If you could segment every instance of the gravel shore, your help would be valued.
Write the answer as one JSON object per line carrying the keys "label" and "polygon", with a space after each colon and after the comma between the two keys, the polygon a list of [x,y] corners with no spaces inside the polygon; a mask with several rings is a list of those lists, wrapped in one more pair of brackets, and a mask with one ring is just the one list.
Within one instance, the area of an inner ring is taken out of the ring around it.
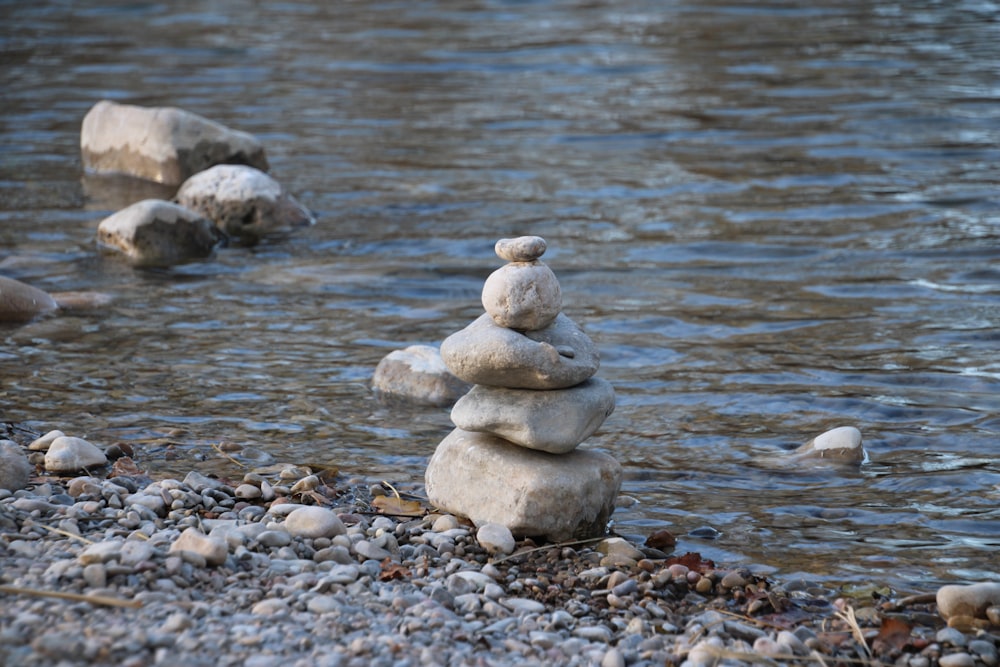
{"label": "gravel shore", "polygon": [[[117,464],[108,477],[35,478],[27,489],[0,494],[0,665],[232,666],[591,665],[893,664],[920,667],[999,664],[997,627],[948,628],[937,614],[932,598],[848,600],[802,585],[776,583],[751,572],[705,561],[696,554],[669,554],[645,545],[627,544],[616,552],[607,541],[558,545],[518,542],[513,555],[492,554],[477,541],[475,530],[457,517],[433,514],[419,496],[421,490],[341,477],[290,465],[247,474],[243,480],[220,480],[192,472],[183,479],[153,480]],[[410,511],[417,516],[387,515],[381,511]],[[303,506],[326,510],[293,514]]]}

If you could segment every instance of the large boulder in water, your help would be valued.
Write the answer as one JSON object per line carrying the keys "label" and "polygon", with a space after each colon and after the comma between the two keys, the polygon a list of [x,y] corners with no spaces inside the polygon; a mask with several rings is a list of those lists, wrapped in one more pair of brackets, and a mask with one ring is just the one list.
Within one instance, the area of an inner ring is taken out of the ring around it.
{"label": "large boulder in water", "polygon": [[451,405],[470,389],[470,385],[455,377],[447,368],[441,358],[438,348],[428,345],[413,345],[401,350],[395,350],[384,357],[376,367],[372,381],[372,386],[377,396],[390,401],[397,400],[423,405],[442,406]]}
{"label": "large boulder in water", "polygon": [[245,164],[266,171],[268,167],[265,151],[259,141],[252,135],[232,129],[193,113],[174,107],[142,107],[103,100],[92,107],[83,120],[81,135],[81,154],[84,168],[93,172],[120,173],[171,185],[179,185],[194,174],[218,164]]}
{"label": "large boulder in water", "polygon": [[134,266],[168,266],[211,256],[216,248],[225,241],[225,235],[213,222],[186,208],[167,201],[150,199],[138,202],[102,220],[98,228],[98,241],[102,248],[123,254]]}
{"label": "large boulder in water", "polygon": [[252,243],[267,235],[288,232],[295,228],[314,224],[315,220],[309,211],[298,202],[275,179],[258,169],[242,165],[218,165],[194,175],[185,181],[178,191],[175,198],[178,203],[210,219],[229,235]]}

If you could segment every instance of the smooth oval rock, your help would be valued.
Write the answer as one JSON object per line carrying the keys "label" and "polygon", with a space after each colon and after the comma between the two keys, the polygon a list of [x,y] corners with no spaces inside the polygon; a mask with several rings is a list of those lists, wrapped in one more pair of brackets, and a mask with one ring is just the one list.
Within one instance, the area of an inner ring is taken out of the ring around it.
{"label": "smooth oval rock", "polygon": [[25,453],[17,443],[9,440],[0,440],[0,489],[15,491],[25,488],[28,484],[34,468],[29,461]]}
{"label": "smooth oval rock", "polygon": [[495,523],[486,523],[478,527],[476,538],[479,543],[488,553],[493,554],[507,555],[513,552],[516,544],[515,540],[511,532],[506,526]]}
{"label": "smooth oval rock", "polygon": [[39,316],[56,311],[59,306],[55,299],[46,292],[25,283],[9,278],[0,276],[0,321],[7,322],[27,322]]}
{"label": "smooth oval rock", "polygon": [[98,243],[104,249],[122,254],[132,264],[138,266],[168,266],[211,256],[217,247],[225,242],[225,236],[212,221],[189,209],[170,202],[159,200],[142,200],[102,220],[98,227]]}
{"label": "smooth oval rock", "polygon": [[509,262],[531,262],[540,258],[547,249],[547,242],[540,236],[522,236],[520,237],[500,239],[496,243],[494,249],[498,257]]}
{"label": "smooth oval rock", "polygon": [[282,525],[287,532],[294,536],[311,538],[326,537],[332,537],[346,533],[346,527],[338,516],[330,510],[322,507],[314,506],[302,506],[289,513]]}
{"label": "smooth oval rock", "polygon": [[93,172],[129,174],[138,178],[178,186],[191,176],[215,165],[224,163],[249,165],[264,171],[268,169],[267,157],[261,143],[250,134],[232,129],[188,111],[174,107],[144,107],[103,100],[93,106],[84,117],[81,132],[81,152],[84,169]]}
{"label": "smooth oval rock", "polygon": [[81,438],[66,436],[61,436],[52,441],[44,457],[44,465],[47,472],[62,473],[72,473],[106,465],[108,460],[105,454],[100,448]]}
{"label": "smooth oval rock", "polygon": [[378,397],[388,400],[399,399],[422,405],[443,406],[452,405],[460,397],[469,391],[471,385],[452,374],[442,360],[439,349],[428,345],[413,345],[401,350],[395,350],[384,357],[376,367],[372,381],[372,387]]}
{"label": "smooth oval rock", "polygon": [[446,338],[441,347],[441,356],[448,369],[460,379],[470,383],[510,388],[541,389],[560,389],[580,384],[596,373],[600,363],[598,349],[591,340],[566,314],[560,313],[552,324],[546,328],[522,333],[496,324],[490,316],[484,313],[470,325]]}
{"label": "smooth oval rock", "polygon": [[967,585],[945,585],[938,589],[936,596],[936,600],[939,612],[943,618],[948,619],[958,616],[965,616],[981,619],[987,619],[987,610],[993,606],[1000,605],[1000,582],[983,582]]}
{"label": "smooth oval rock", "polygon": [[28,449],[32,451],[47,451],[53,441],[59,437],[65,436],[64,432],[60,430],[51,430],[33,441],[29,444]]}
{"label": "smooth oval rock", "polygon": [[615,406],[615,394],[612,385],[603,379],[593,377],[571,388],[556,390],[511,389],[477,385],[457,402],[451,412],[451,420],[462,430],[491,433],[522,446],[557,454],[569,452],[593,434],[613,411]]}
{"label": "smooth oval rock", "polygon": [[177,203],[194,211],[211,220],[227,234],[252,243],[268,235],[286,233],[296,228],[315,224],[315,218],[272,177],[260,170],[249,166],[224,164],[215,166],[193,175],[182,184],[175,197]]}
{"label": "smooth oval rock", "polygon": [[483,307],[497,325],[521,331],[542,329],[552,324],[562,307],[561,290],[557,278],[548,266],[539,261],[524,263],[520,262],[510,263],[499,268],[488,277],[483,287],[481,299]]}

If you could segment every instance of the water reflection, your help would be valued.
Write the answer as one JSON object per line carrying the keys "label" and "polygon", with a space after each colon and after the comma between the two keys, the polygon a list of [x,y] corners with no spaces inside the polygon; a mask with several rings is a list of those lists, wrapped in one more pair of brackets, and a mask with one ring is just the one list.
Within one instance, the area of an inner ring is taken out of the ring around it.
{"label": "water reflection", "polygon": [[[248,7],[231,3],[0,3],[0,86],[0,272],[50,290],[103,289],[117,298],[107,313],[77,313],[2,330],[3,418],[41,430],[58,427],[103,443],[126,439],[139,449],[141,464],[166,474],[196,466],[226,475],[239,473],[214,447],[227,442],[244,463],[321,460],[358,473],[419,482],[427,457],[450,426],[446,411],[378,404],[367,387],[372,370],[386,352],[410,343],[436,343],[478,315],[481,283],[496,266],[494,239],[527,232],[546,236],[569,314],[596,339],[620,405],[590,444],[613,452],[626,467],[625,492],[641,502],[616,514],[616,529],[634,535],[664,526],[681,536],[679,547],[832,585],[878,579],[904,589],[991,575],[1000,497],[1000,381],[995,354],[1000,313],[997,230],[998,109],[995,76],[1000,27],[976,3],[651,3],[372,2],[343,5],[291,2]],[[135,271],[95,252],[96,222],[129,199],[159,194],[138,183],[80,176],[79,121],[101,97],[140,104],[180,106],[257,135],[267,145],[274,175],[320,217],[316,227],[253,247],[227,247],[210,261],[163,271]],[[842,423],[861,427],[872,460],[858,471],[775,469],[773,457]],[[694,530],[707,525],[721,533],[713,540]]]}

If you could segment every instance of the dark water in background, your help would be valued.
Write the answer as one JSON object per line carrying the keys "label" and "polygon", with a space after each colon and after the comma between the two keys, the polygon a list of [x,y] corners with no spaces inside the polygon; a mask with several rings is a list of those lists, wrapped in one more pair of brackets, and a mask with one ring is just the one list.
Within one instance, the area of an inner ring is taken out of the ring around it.
{"label": "dark water in background", "polygon": [[[716,541],[684,536],[678,547],[725,561],[764,564],[785,578],[803,576],[831,586],[887,583],[903,591],[926,590],[936,583],[1000,578],[1000,40],[999,9],[987,2],[457,2],[61,2],[0,2],[0,273],[51,290],[103,290],[117,298],[105,313],[65,316],[0,330],[1,419],[137,447],[139,463],[155,472],[240,472],[212,446],[239,443],[244,464],[322,461],[352,473],[418,483],[432,449],[451,427],[446,410],[389,408],[373,400],[367,383],[378,360],[393,348],[439,341],[478,316],[481,281],[499,265],[491,246],[500,237],[531,233],[548,239],[546,259],[562,282],[566,311],[597,341],[619,408],[587,445],[611,451],[627,469],[624,491],[642,502],[615,515],[617,530],[634,536],[663,526],[681,535],[704,525],[722,531]],[[99,219],[149,191],[116,189],[80,174],[79,125],[88,108],[101,99],[182,107],[258,136],[267,147],[273,174],[320,217],[317,227],[253,248],[227,248],[213,260],[162,272],[137,272],[95,252]],[[858,471],[785,471],[768,466],[767,458],[844,423],[861,427],[871,460]]]}

